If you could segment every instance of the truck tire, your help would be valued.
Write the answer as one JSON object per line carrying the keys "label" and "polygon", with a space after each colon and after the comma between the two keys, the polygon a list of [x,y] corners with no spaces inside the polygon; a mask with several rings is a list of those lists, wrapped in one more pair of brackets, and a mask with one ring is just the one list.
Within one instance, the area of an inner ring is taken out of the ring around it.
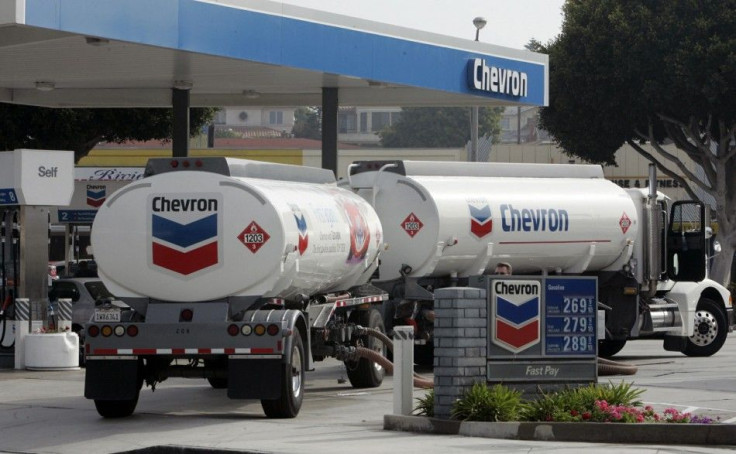
{"label": "truck tire", "polygon": [[138,393],[134,399],[124,400],[94,400],[95,406],[100,416],[107,418],[120,418],[130,416],[134,411],[137,405],[138,399]]}
{"label": "truck tire", "polygon": [[684,352],[688,356],[701,357],[710,356],[719,351],[725,342],[727,335],[728,328],[726,315],[719,305],[713,300],[706,298],[701,298],[696,309],[694,320],[695,328],[693,336],[689,337]]}
{"label": "truck tire", "polygon": [[297,416],[300,410],[302,403],[304,394],[305,364],[305,353],[302,338],[298,327],[293,327],[293,340],[288,360],[284,366],[282,371],[281,382],[281,397],[271,400],[261,400],[261,404],[265,414],[269,418],[293,418]]}
{"label": "truck tire", "polygon": [[[354,388],[375,388],[382,384],[385,373],[385,369],[380,365],[366,358],[361,358],[356,361],[345,361],[348,379]],[[379,311],[375,309],[366,310],[356,310],[351,313],[349,317],[349,322],[357,324],[367,328],[375,329],[385,333],[384,323],[381,315]],[[380,340],[371,336],[360,336],[357,340],[357,345],[379,352],[385,356],[385,352],[386,348]]]}
{"label": "truck tire", "polygon": [[414,345],[414,363],[420,366],[433,366],[434,354],[434,345],[431,343],[423,345]]}
{"label": "truck tire", "polygon": [[[207,380],[213,389],[228,389],[228,378],[216,377],[207,377]],[[204,364],[205,368],[212,369],[218,368],[222,369],[226,369],[227,365],[227,360],[221,361],[205,360]]]}
{"label": "truck tire", "polygon": [[614,340],[608,339],[604,340],[598,340],[598,357],[609,358],[615,355],[621,351],[624,347],[626,343],[626,340]]}

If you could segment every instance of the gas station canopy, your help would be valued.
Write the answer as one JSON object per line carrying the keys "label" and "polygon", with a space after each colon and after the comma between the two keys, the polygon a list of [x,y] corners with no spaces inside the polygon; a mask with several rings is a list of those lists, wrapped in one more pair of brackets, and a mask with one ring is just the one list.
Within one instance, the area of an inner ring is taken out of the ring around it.
{"label": "gas station canopy", "polygon": [[323,88],[337,88],[340,104],[356,106],[390,105],[395,106],[548,105],[548,59],[545,55],[378,23],[264,0],[3,0],[0,4],[0,102],[53,107],[171,107],[173,89],[189,90],[190,106],[265,105],[321,105]]}

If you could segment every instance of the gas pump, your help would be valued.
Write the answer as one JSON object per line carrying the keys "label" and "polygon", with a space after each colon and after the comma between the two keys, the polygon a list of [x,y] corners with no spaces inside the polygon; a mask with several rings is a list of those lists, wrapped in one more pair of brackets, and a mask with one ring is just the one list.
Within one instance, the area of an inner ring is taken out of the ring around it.
{"label": "gas pump", "polygon": [[0,209],[0,354],[12,354],[15,340],[14,297],[17,293],[19,282],[19,269],[20,247],[18,224],[18,210],[12,208]]}
{"label": "gas pump", "polygon": [[[49,228],[49,206],[64,206],[69,205],[74,188],[74,156],[72,151],[38,150],[20,150],[0,152],[0,367],[24,368],[23,355],[23,334],[28,332],[35,320],[39,324],[48,302]],[[28,307],[39,309],[29,311]]]}

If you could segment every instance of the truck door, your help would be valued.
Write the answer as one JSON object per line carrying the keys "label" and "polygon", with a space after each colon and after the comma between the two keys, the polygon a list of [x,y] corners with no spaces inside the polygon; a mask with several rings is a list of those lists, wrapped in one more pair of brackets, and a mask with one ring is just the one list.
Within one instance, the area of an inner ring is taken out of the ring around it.
{"label": "truck door", "polygon": [[673,203],[667,236],[667,269],[670,279],[677,281],[702,281],[706,275],[706,220],[705,203],[694,201],[680,201]]}

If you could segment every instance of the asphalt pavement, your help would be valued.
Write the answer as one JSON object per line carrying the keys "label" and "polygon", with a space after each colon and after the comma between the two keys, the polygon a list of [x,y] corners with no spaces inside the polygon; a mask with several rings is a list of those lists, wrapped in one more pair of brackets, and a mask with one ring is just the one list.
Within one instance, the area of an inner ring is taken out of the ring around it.
{"label": "asphalt pavement", "polygon": [[[343,454],[347,453],[512,453],[517,452],[604,453],[712,453],[736,451],[736,446],[603,443],[511,440],[460,435],[441,435],[384,429],[384,418],[393,412],[392,377],[388,377],[379,389],[353,390],[345,380],[342,364],[330,360],[317,364],[317,370],[309,372],[304,405],[297,419],[269,420],[264,417],[258,401],[228,400],[224,390],[212,389],[205,380],[171,379],[159,384],[154,393],[144,387],[135,415],[121,420],[106,420],[97,415],[93,402],[83,398],[84,370],[58,371],[0,370],[0,451],[14,453],[116,453],[134,451],[149,453],[188,452],[297,453]],[[635,387],[645,389],[642,399],[659,411],[668,407],[719,418],[728,424],[736,421],[736,335],[730,335],[726,346],[711,358],[691,358],[661,349],[661,341],[637,341],[628,344],[616,359],[638,366],[637,375],[600,377],[600,382],[633,382]],[[425,392],[417,389],[414,398]],[[431,375],[431,371],[419,371]]]}

